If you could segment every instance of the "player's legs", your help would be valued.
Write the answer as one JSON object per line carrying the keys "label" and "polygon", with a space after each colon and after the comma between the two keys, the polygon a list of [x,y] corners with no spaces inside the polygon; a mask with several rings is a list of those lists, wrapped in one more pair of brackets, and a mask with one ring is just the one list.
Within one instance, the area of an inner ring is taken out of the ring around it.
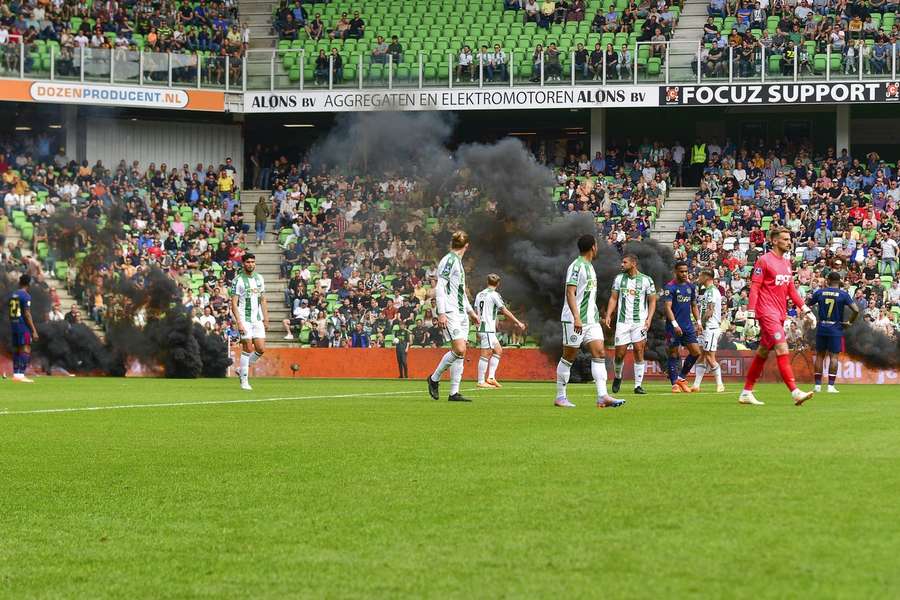
{"label": "player's legs", "polygon": [[614,362],[614,376],[612,388],[613,394],[618,393],[621,383],[624,366],[625,355],[627,351],[627,345],[615,345]]}
{"label": "player's legs", "polygon": [[624,400],[617,399],[610,396],[607,390],[606,352],[603,338],[591,340],[588,344],[588,350],[591,355],[591,372],[595,383],[597,394],[597,408],[615,408],[624,404]]}
{"label": "player's legs", "polygon": [[562,356],[557,366],[556,377],[556,398],[554,404],[559,407],[570,408],[576,406],[567,399],[567,385],[569,381],[572,364],[576,358],[579,347],[564,345]]}
{"label": "player's legs", "polygon": [[814,368],[814,379],[815,387],[814,389],[816,392],[821,391],[821,386],[825,359],[827,352],[827,337],[820,335],[816,335],[815,345]]}
{"label": "player's legs", "polygon": [[684,382],[691,370],[701,357],[701,351],[698,343],[694,342],[686,344],[689,353],[683,363],[678,380]]}
{"label": "player's legs", "polygon": [[642,387],[642,382],[644,377],[646,365],[644,361],[644,353],[646,342],[645,338],[642,340],[633,342],[634,362],[634,369],[635,385],[634,390],[636,394],[641,394],[645,393]]}
{"label": "player's legs", "polygon": [[454,353],[461,358],[453,362],[450,368],[450,398],[459,396],[459,390],[462,378],[464,367],[464,358],[467,347],[467,340],[454,340],[452,345]]}
{"label": "player's legs", "polygon": [[[829,362],[828,369],[828,382],[827,393],[838,393],[838,391],[835,387],[839,364],[839,350],[835,351],[833,346],[828,353],[827,356]],[[835,336],[834,343],[839,349],[841,338]]]}
{"label": "player's legs", "polygon": [[491,334],[489,337],[493,343],[492,348],[492,353],[490,357],[488,366],[487,383],[497,388],[503,387],[496,381],[496,372],[503,354],[503,348],[495,334]]}
{"label": "player's legs", "polygon": [[458,393],[463,371],[465,354],[467,349],[468,333],[468,315],[455,316],[448,316],[448,324],[444,334],[450,342],[450,350],[444,355],[431,376],[427,379],[429,395],[437,401],[439,394],[439,381],[444,372],[449,370],[450,376],[451,393],[448,399],[452,401],[470,401]]}
{"label": "player's legs", "polygon": [[673,387],[672,391],[676,393],[681,392],[680,388],[676,385],[677,377],[681,367],[680,352],[680,346],[676,337],[667,335],[669,337],[667,351],[668,355],[667,366],[667,372],[670,383]]}
{"label": "player's legs", "polygon": [[762,374],[769,352],[769,348],[762,343],[761,341],[752,361],[746,377],[743,389],[739,398],[739,403],[748,404],[760,405],[764,404],[756,399],[752,392],[756,382]]}
{"label": "player's legs", "polygon": [[250,337],[248,331],[248,338],[241,337],[241,355],[240,357],[238,373],[242,390],[243,389],[248,390],[252,389],[249,384],[249,372],[250,360],[254,350],[252,338]]}
{"label": "player's legs", "polygon": [[807,400],[813,396],[813,392],[804,392],[797,387],[790,360],[789,348],[787,342],[781,342],[774,346],[779,371],[783,381],[791,392],[795,405],[801,405]]}
{"label": "player's legs", "polygon": [[491,351],[488,340],[488,334],[484,333],[478,333],[480,351],[479,352],[479,359],[477,367],[477,387],[482,388],[491,388],[494,387],[486,383],[486,379],[491,355]]}

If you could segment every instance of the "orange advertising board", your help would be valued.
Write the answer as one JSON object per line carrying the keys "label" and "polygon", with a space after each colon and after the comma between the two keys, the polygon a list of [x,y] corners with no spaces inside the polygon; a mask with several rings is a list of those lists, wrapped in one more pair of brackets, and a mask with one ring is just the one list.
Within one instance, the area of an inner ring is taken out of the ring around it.
{"label": "orange advertising board", "polygon": [[92,83],[0,79],[0,100],[9,101],[111,106],[142,108],[173,109],[222,112],[225,108],[225,96],[223,92],[215,90],[187,89],[179,88],[99,84]]}

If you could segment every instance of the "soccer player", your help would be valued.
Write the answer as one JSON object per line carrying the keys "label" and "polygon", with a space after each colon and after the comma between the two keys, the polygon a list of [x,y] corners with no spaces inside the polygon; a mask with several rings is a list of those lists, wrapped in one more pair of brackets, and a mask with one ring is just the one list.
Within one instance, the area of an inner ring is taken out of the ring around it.
{"label": "soccer player", "polygon": [[[839,273],[833,271],[826,277],[827,287],[814,291],[808,302],[809,306],[818,306],[818,323],[816,335],[815,376],[815,392],[820,392],[823,373],[824,360],[827,356],[829,361],[827,393],[838,393],[835,384],[838,367],[838,355],[843,349],[844,326],[854,322],[859,314],[859,309],[847,292],[841,288],[841,278]],[[848,321],[844,322],[845,307],[851,310]]]}
{"label": "soccer player", "polygon": [[241,273],[237,274],[234,279],[231,292],[231,312],[240,332],[241,345],[242,349],[238,372],[242,390],[253,390],[249,384],[249,367],[257,362],[265,353],[265,340],[269,317],[263,277],[255,271],[255,255],[248,253],[243,256],[243,265]]}
{"label": "soccer player", "polygon": [[801,405],[813,396],[813,392],[805,392],[797,388],[790,360],[789,350],[784,329],[788,295],[798,308],[802,307],[805,318],[815,325],[815,317],[809,307],[804,304],[795,287],[791,270],[790,255],[792,244],[790,230],[779,227],[769,229],[770,251],[758,259],[753,268],[746,326],[754,327],[758,323],[760,334],[759,345],[748,372],[743,390],[738,401],[743,404],[763,405],[753,394],[753,387],[762,373],[769,352],[774,349],[780,374],[791,395],[795,405]]}
{"label": "soccer player", "polygon": [[647,394],[642,385],[645,370],[644,353],[647,335],[656,306],[657,296],[655,285],[652,279],[638,271],[638,258],[633,254],[627,254],[622,257],[621,272],[614,280],[604,322],[608,329],[612,327],[612,314],[616,311],[614,376],[612,391],[616,394],[620,388],[625,354],[629,344],[633,346],[634,356],[635,394]]}
{"label": "soccer player", "polygon": [[500,283],[500,276],[491,272],[487,277],[487,287],[476,295],[475,302],[475,307],[480,320],[478,331],[478,337],[481,354],[478,365],[478,379],[477,388],[499,388],[503,386],[496,381],[496,373],[502,354],[502,347],[496,334],[497,313],[501,313],[513,322],[515,327],[524,330],[526,326],[514,316],[505,305],[497,289]]}
{"label": "soccer player", "polygon": [[465,284],[465,273],[462,261],[464,255],[469,247],[469,236],[463,231],[457,231],[452,235],[450,251],[443,257],[438,266],[438,280],[435,289],[435,299],[437,308],[439,325],[443,328],[445,337],[451,344],[451,349],[444,355],[431,376],[427,379],[429,395],[436,401],[439,396],[439,381],[445,371],[450,370],[450,394],[447,400],[455,402],[471,402],[459,392],[464,366],[464,361],[469,331],[469,318],[477,325],[481,322],[469,302]]}
{"label": "soccer player", "polygon": [[569,380],[572,363],[582,345],[586,346],[591,355],[591,371],[597,390],[597,408],[607,407],[614,408],[624,404],[624,400],[615,399],[608,394],[606,384],[607,379],[605,349],[603,333],[599,320],[599,309],[596,302],[597,280],[592,262],[597,252],[596,240],[593,235],[586,234],[580,237],[577,242],[580,255],[568,266],[565,283],[565,298],[561,315],[561,321],[563,333],[563,354],[557,366],[557,390],[555,406],[565,408],[572,408],[576,406],[568,400],[566,388]]}
{"label": "soccer player", "polygon": [[[673,393],[688,393],[693,391],[686,381],[686,377],[700,357],[700,350],[697,339],[698,331],[702,334],[702,329],[694,285],[690,281],[687,262],[677,262],[674,271],[675,278],[666,285],[663,291],[663,304],[667,320],[666,327],[666,336],[668,344],[668,372]],[[680,359],[679,350],[682,345],[689,353],[683,364],[679,365]],[[695,330],[692,318],[699,324]]]}
{"label": "soccer player", "polygon": [[19,279],[19,289],[10,294],[7,304],[11,333],[13,352],[13,374],[12,381],[20,383],[33,383],[32,379],[26,377],[26,373],[31,357],[30,352],[32,342],[39,338],[38,332],[34,324],[30,310],[31,302],[30,290],[31,276],[27,274],[22,274]]}
{"label": "soccer player", "polygon": [[715,376],[716,386],[716,391],[720,393],[726,391],[722,379],[721,369],[716,359],[717,344],[719,340],[722,308],[722,296],[714,281],[714,273],[708,269],[704,269],[699,273],[698,280],[701,290],[699,303],[702,329],[700,336],[700,341],[702,356],[695,368],[695,378],[692,391],[699,392],[704,373],[708,370]]}

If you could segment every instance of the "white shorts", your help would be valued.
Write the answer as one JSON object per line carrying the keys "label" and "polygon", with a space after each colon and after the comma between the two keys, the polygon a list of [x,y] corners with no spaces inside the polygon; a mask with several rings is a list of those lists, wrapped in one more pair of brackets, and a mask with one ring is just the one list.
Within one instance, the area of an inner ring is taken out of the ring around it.
{"label": "white shorts", "polygon": [[646,341],[647,333],[643,326],[643,323],[617,323],[615,331],[615,346],[626,346],[630,344]]}
{"label": "white shorts", "polygon": [[584,344],[597,340],[602,342],[604,338],[602,327],[598,324],[589,324],[583,325],[582,330],[580,334],[574,331],[574,326],[572,323],[562,322],[563,338],[563,345],[569,347],[574,347],[579,348]]}
{"label": "white shorts", "polygon": [[266,331],[262,320],[257,322],[243,324],[247,334],[241,333],[241,340],[254,339],[266,339]]}
{"label": "white shorts", "polygon": [[492,349],[499,344],[499,340],[495,332],[479,332],[478,337],[479,349]]}
{"label": "white shorts", "polygon": [[468,340],[469,332],[469,319],[467,314],[462,315],[447,313],[448,322],[444,334],[445,340],[449,342],[457,340]]}
{"label": "white shorts", "polygon": [[700,336],[699,340],[701,348],[705,351],[710,352],[715,352],[717,349],[719,339],[721,334],[720,329],[717,328],[713,329],[705,329]]}

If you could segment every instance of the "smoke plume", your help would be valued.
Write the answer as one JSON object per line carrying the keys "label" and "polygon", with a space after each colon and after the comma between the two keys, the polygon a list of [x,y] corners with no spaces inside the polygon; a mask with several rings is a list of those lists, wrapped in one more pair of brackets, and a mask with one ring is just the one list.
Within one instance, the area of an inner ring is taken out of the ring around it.
{"label": "smoke plume", "polygon": [[[502,276],[501,293],[513,308],[524,311],[530,334],[539,337],[542,351],[555,358],[561,354],[560,316],[564,294],[564,278],[567,265],[577,256],[576,239],[586,233],[597,234],[597,224],[589,213],[558,214],[548,200],[550,190],[555,184],[551,170],[539,164],[518,140],[507,138],[493,144],[468,144],[449,150],[453,121],[442,112],[414,113],[342,114],[333,133],[312,150],[312,165],[351,165],[352,172],[377,177],[395,174],[413,179],[422,189],[423,206],[399,208],[407,213],[423,215],[435,196],[453,209],[451,195],[460,185],[479,192],[474,207],[460,207],[448,224],[467,230],[473,243],[466,260],[473,275],[470,279],[473,294],[481,287],[487,273],[496,272]],[[653,278],[658,287],[670,278],[673,262],[671,252],[653,241],[630,243],[625,249],[639,256],[641,271]],[[614,277],[620,272],[621,256],[618,249],[600,240],[595,267],[598,277],[600,313],[604,315]],[[661,319],[650,331],[647,356],[652,360],[666,360]],[[434,247],[431,235],[419,247]],[[403,223],[390,224],[398,232]]]}

